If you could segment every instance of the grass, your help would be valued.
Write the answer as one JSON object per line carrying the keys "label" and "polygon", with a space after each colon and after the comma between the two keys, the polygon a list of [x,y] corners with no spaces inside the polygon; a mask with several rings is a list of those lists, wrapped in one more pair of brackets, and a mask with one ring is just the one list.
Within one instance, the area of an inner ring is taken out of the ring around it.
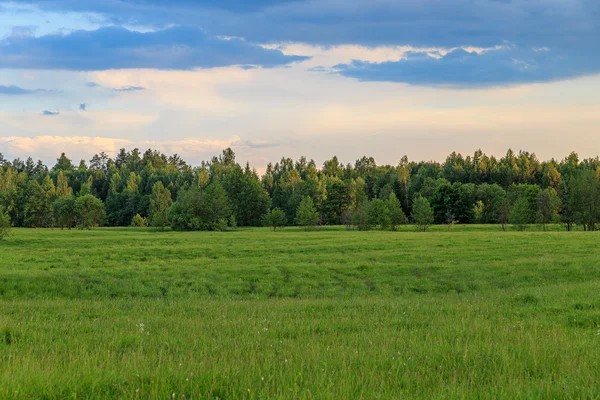
{"label": "grass", "polygon": [[277,233],[255,228],[221,233],[154,232],[141,229],[100,229],[93,231],[14,230],[9,240],[0,243],[0,398],[157,398],[258,399],[537,398],[600,398],[600,236],[592,232],[501,232],[493,226],[457,226],[449,233],[446,227],[434,227],[433,232],[345,232],[342,227],[312,233],[290,228]]}

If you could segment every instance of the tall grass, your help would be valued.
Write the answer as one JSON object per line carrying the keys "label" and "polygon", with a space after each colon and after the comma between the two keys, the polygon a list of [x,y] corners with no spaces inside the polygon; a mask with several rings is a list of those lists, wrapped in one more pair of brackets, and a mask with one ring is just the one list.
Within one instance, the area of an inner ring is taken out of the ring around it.
{"label": "tall grass", "polygon": [[573,232],[502,233],[482,226],[463,231],[422,233],[408,232],[344,232],[336,230],[318,232],[251,230],[221,233],[181,233],[123,229],[104,229],[86,232],[17,229],[8,241],[0,243],[0,398],[141,398],[276,399],[521,398],[600,398],[600,266],[598,233]]}

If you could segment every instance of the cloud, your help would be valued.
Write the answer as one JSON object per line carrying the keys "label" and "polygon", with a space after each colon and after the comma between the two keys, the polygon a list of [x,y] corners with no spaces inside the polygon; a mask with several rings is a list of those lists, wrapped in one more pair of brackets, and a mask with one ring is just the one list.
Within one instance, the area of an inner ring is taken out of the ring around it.
{"label": "cloud", "polygon": [[[364,80],[382,80],[377,75],[383,75],[387,81],[400,81],[420,85],[454,85],[473,84],[482,86],[558,80],[600,72],[600,40],[600,2],[593,0],[449,0],[445,1],[435,0],[303,0],[291,1],[259,0],[239,2],[232,0],[173,0],[118,1],[30,0],[25,2],[48,10],[88,12],[98,13],[116,25],[169,27],[175,25],[195,26],[211,34],[244,39],[252,43],[275,44],[303,43],[326,47],[360,45],[364,47],[398,46],[445,49],[493,48],[508,42],[514,45],[511,50],[458,61],[446,58],[439,62],[423,57],[410,56],[410,64],[399,60],[374,61],[381,55],[369,53],[366,58],[356,57],[357,62],[337,61],[348,65],[339,69],[342,75]],[[170,64],[191,64],[167,57],[154,68],[175,68]],[[194,66],[216,66],[216,57]],[[227,65],[265,64],[235,60]],[[493,62],[499,62],[499,71],[493,71]],[[299,52],[293,54],[312,55]]]}
{"label": "cloud", "polygon": [[11,85],[5,86],[7,85],[0,85],[0,95],[23,95],[36,93],[37,92],[41,90],[35,90],[25,89],[17,86]]}
{"label": "cloud", "polygon": [[43,110],[42,115],[47,116],[56,116],[60,115],[60,112],[56,111]]}
{"label": "cloud", "polygon": [[337,65],[333,68],[341,75],[364,81],[378,81],[401,82],[424,86],[452,86],[456,87],[489,86],[551,81],[572,78],[600,71],[600,57],[596,54],[578,54],[570,51],[567,57],[564,52],[558,53],[550,49],[543,51],[535,49],[524,49],[513,46],[505,46],[488,51],[478,52],[455,49],[443,55],[408,52],[405,59],[378,63],[355,60],[350,63]]}
{"label": "cloud", "polygon": [[123,86],[125,87],[118,88],[114,88],[113,91],[120,92],[125,92],[140,91],[147,90],[143,87],[137,86]]}
{"label": "cloud", "polygon": [[81,103],[78,108],[79,108],[80,111],[87,111],[87,105],[85,103]]}
{"label": "cloud", "polygon": [[90,88],[100,87],[100,85],[98,83],[94,82],[88,82],[87,81],[86,86]]}
{"label": "cloud", "polygon": [[21,69],[59,69],[85,71],[95,71],[113,69],[148,68],[168,70],[188,70],[196,68],[209,68],[233,65],[259,65],[265,67],[272,67],[306,59],[306,57],[285,55],[279,50],[267,49],[240,39],[222,39],[208,34],[199,27],[174,27],[159,31],[143,33],[117,27],[107,27],[92,31],[77,31],[66,34],[54,34],[37,37],[10,36],[0,41],[0,68]]}
{"label": "cloud", "polygon": [[223,149],[233,145],[241,139],[236,136],[226,139],[192,139],[153,141],[145,140],[132,140],[110,137],[88,136],[52,136],[16,136],[0,137],[0,144],[6,156],[30,156],[44,160],[52,161],[63,152],[77,159],[83,158],[88,159],[94,155],[103,151],[112,156],[116,155],[120,148],[125,148],[129,150],[135,148],[143,149],[153,148],[170,155],[176,153],[188,160],[193,160],[199,162],[219,152]]}

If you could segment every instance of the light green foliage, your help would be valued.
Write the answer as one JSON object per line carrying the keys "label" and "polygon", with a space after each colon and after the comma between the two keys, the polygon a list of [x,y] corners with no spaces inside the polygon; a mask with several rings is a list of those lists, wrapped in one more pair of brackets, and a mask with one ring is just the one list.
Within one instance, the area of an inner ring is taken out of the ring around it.
{"label": "light green foliage", "polygon": [[77,229],[91,229],[100,225],[104,222],[105,216],[105,212],[104,205],[101,200],[91,195],[84,195],[86,196],[77,197],[74,204],[74,211]]}
{"label": "light green foliage", "polygon": [[378,227],[382,230],[386,230],[391,224],[388,206],[384,200],[380,199],[374,199],[369,202],[367,209],[369,225],[374,228]]}
{"label": "light green foliage", "polygon": [[141,214],[136,214],[132,219],[131,223],[131,227],[136,227],[140,228],[144,227],[148,227],[148,224],[147,219],[141,216],[139,215]]}
{"label": "light green foliage", "polygon": [[72,188],[68,185],[68,181],[64,174],[62,170],[58,174],[57,178],[57,182],[55,192],[57,198],[62,198],[70,196],[74,193],[73,192]]}
{"label": "light green foliage", "polygon": [[169,225],[168,212],[172,204],[171,193],[168,189],[165,188],[162,182],[156,182],[153,186],[150,198],[150,225],[162,229]]}
{"label": "light green foliage", "polygon": [[511,224],[514,225],[517,230],[522,231],[526,230],[528,224],[531,218],[531,212],[528,198],[525,196],[521,196],[516,200],[511,209],[508,219]]}
{"label": "light green foliage", "polygon": [[3,207],[0,207],[0,240],[2,240],[8,236],[11,230],[11,222],[10,217]]}
{"label": "light green foliage", "polygon": [[428,200],[420,195],[413,200],[413,204],[412,217],[414,222],[416,226],[419,231],[425,232],[434,221],[434,216],[433,211]]}
{"label": "light green foliage", "polygon": [[266,213],[263,217],[263,225],[272,228],[274,231],[287,225],[287,218],[284,211],[279,208],[273,208]]}
{"label": "light green foliage", "polygon": [[553,232],[535,235],[499,231],[497,226],[458,226],[452,234],[435,225],[427,235],[419,235],[400,225],[401,232],[348,232],[342,227],[309,235],[294,226],[275,236],[266,229],[240,229],[235,232],[152,232],[129,228],[86,231],[15,229],[10,237],[0,243],[0,361],[0,399],[126,398],[155,399],[226,399],[415,399],[592,399],[600,397],[598,314],[600,282],[595,234],[583,232]]}
{"label": "light green foliage", "polygon": [[304,196],[301,201],[297,208],[295,221],[297,225],[302,226],[307,230],[312,228],[319,223],[320,218],[317,210],[311,197],[307,196]]}
{"label": "light green foliage", "polygon": [[399,225],[403,225],[408,223],[407,218],[402,209],[400,202],[395,193],[391,193],[387,200],[387,208],[388,210],[391,229],[392,231],[396,231]]}

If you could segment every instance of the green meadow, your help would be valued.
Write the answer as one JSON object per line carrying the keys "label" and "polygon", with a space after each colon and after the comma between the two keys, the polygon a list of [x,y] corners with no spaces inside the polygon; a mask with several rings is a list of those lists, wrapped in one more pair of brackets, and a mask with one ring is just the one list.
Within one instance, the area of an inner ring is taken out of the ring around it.
{"label": "green meadow", "polygon": [[361,232],[335,228],[307,232],[294,227],[275,232],[260,228],[221,232],[166,232],[129,228],[107,228],[88,231],[14,229],[10,237],[0,243],[0,399],[94,399],[98,398],[181,399],[309,399],[600,398],[600,233],[592,232],[543,232],[501,232],[498,226],[432,227],[430,232],[418,233],[407,226],[403,232]]}

